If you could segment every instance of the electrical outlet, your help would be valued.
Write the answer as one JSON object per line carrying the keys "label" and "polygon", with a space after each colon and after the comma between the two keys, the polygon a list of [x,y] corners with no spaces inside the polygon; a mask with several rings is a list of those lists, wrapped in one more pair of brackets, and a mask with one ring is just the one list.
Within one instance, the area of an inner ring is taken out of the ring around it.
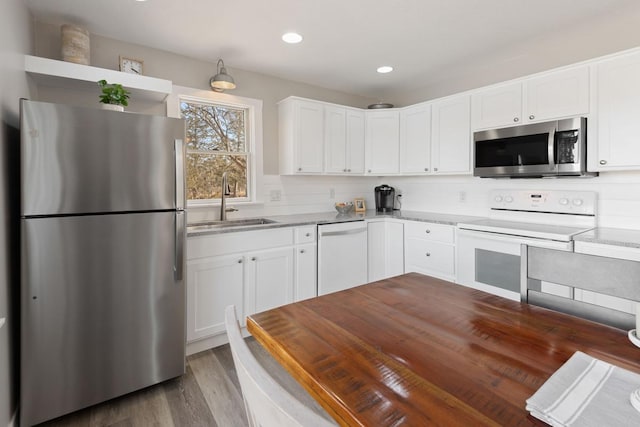
{"label": "electrical outlet", "polygon": [[273,202],[282,200],[281,199],[281,190],[271,190],[270,193],[270,201],[274,201]]}
{"label": "electrical outlet", "polygon": [[334,188],[330,188],[329,191],[329,195],[330,199],[335,199],[335,190]]}
{"label": "electrical outlet", "polygon": [[467,197],[466,191],[460,191],[459,194],[459,202],[463,203],[466,202],[466,195]]}

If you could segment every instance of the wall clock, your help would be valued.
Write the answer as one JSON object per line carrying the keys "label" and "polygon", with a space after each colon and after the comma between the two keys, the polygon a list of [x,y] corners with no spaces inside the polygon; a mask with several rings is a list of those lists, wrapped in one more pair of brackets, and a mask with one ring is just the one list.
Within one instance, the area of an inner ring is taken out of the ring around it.
{"label": "wall clock", "polygon": [[141,60],[124,57],[120,55],[120,71],[139,75],[143,75],[143,61]]}

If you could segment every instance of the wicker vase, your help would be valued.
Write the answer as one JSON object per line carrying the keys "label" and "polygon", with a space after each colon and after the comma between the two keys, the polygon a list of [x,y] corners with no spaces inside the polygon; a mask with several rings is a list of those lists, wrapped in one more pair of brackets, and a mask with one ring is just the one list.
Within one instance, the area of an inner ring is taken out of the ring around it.
{"label": "wicker vase", "polygon": [[89,32],[83,28],[67,24],[61,26],[61,54],[64,61],[86,65],[90,65],[90,41]]}

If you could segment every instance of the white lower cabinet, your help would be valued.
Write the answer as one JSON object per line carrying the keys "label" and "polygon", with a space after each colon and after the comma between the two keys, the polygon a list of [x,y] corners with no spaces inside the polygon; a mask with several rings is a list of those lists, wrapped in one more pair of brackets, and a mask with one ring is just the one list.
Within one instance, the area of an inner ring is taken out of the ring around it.
{"label": "white lower cabinet", "polygon": [[404,225],[402,222],[389,220],[374,220],[368,222],[367,227],[368,263],[368,282],[380,280],[402,274],[404,273]]}
{"label": "white lower cabinet", "polygon": [[316,250],[315,225],[304,227],[271,229],[189,237],[187,241],[187,353],[192,354],[227,342],[224,321],[224,308],[229,305],[235,305],[239,320],[244,327],[246,316],[299,300],[316,296]]}
{"label": "white lower cabinet", "polygon": [[243,310],[243,304],[245,289],[244,259],[240,254],[190,260],[187,263],[187,341],[193,341],[225,332],[224,315],[225,307],[232,304],[236,306],[237,314],[243,325],[245,317]]}
{"label": "white lower cabinet", "polygon": [[295,249],[295,279],[294,300],[299,301],[317,296],[317,247],[316,243],[299,245]]}
{"label": "white lower cabinet", "polygon": [[408,221],[405,224],[405,272],[417,272],[455,282],[455,227],[451,225]]}
{"label": "white lower cabinet", "polygon": [[293,269],[294,251],[293,247],[288,247],[248,253],[246,257],[245,270],[246,283],[245,316],[271,309],[294,301]]}

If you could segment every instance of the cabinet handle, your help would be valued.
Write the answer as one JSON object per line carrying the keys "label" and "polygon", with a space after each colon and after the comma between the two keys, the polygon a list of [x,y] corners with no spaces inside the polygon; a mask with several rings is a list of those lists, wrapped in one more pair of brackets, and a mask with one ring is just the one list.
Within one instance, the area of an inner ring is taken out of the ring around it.
{"label": "cabinet handle", "polygon": [[423,168],[425,169],[423,170],[428,172],[429,170],[429,168]]}
{"label": "cabinet handle", "polygon": [[437,172],[438,170],[438,168],[434,168],[434,171]]}
{"label": "cabinet handle", "polygon": [[370,169],[368,169],[368,173],[371,173],[373,171]]}
{"label": "cabinet handle", "polygon": [[529,118],[531,120],[535,119],[535,116],[534,115],[530,115]]}
{"label": "cabinet handle", "polygon": [[301,169],[299,166],[298,171],[302,171],[302,167]]}
{"label": "cabinet handle", "polygon": [[256,257],[252,257],[251,260],[251,261],[255,261],[258,259]]}
{"label": "cabinet handle", "polygon": [[304,254],[302,253],[305,253],[305,251],[306,250],[302,249],[301,248],[300,253]]}
{"label": "cabinet handle", "polygon": [[605,160],[600,160],[599,163],[601,165],[606,165],[607,163],[607,161]]}
{"label": "cabinet handle", "polygon": [[311,233],[307,233],[306,232],[305,237],[310,237],[311,235]]}
{"label": "cabinet handle", "polygon": [[519,120],[518,116],[517,118],[516,116],[513,120],[514,122],[518,122]]}
{"label": "cabinet handle", "polygon": [[430,257],[431,255],[428,251],[426,254],[427,257]]}
{"label": "cabinet handle", "polygon": [[344,170],[343,168],[343,172],[347,172],[347,171],[346,167]]}
{"label": "cabinet handle", "polygon": [[425,232],[425,233],[429,234],[430,233],[430,229],[426,229]]}
{"label": "cabinet handle", "polygon": [[347,172],[351,172],[351,169],[347,169]]}
{"label": "cabinet handle", "polygon": [[239,263],[241,264],[243,261],[244,260],[240,259],[236,262]]}

